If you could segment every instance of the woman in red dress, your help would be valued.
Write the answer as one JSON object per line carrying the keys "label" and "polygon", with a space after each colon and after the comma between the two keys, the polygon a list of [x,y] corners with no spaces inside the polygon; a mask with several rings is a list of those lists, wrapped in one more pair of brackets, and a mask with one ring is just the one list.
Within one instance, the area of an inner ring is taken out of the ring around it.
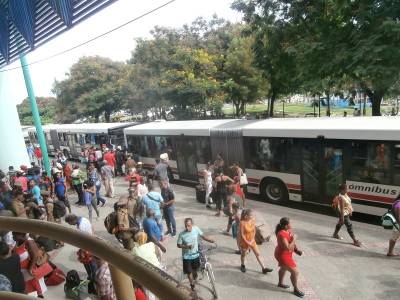
{"label": "woman in red dress", "polygon": [[275,251],[275,257],[279,264],[279,278],[278,287],[286,289],[290,286],[283,284],[283,280],[287,270],[291,274],[290,278],[294,288],[294,294],[299,297],[303,298],[305,294],[299,290],[297,283],[299,274],[296,263],[292,256],[294,251],[297,255],[302,255],[302,251],[297,249],[296,242],[297,236],[291,233],[291,226],[289,218],[284,217],[280,220],[279,224],[277,224],[275,232],[277,239],[277,245]]}

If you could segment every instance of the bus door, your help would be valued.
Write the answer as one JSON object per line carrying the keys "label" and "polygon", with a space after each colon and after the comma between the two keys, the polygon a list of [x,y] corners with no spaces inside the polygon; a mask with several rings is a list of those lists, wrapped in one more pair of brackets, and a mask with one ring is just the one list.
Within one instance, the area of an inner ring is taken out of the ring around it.
{"label": "bus door", "polygon": [[314,202],[324,204],[330,204],[334,196],[338,191],[338,187],[343,181],[343,148],[339,145],[332,144],[329,142],[325,142],[322,140],[314,140],[312,141],[305,141],[303,145],[302,158],[303,169],[302,176],[303,198],[306,201]]}
{"label": "bus door", "polygon": [[321,202],[321,197],[323,189],[321,177],[322,173],[321,154],[321,146],[320,141],[316,140],[305,140],[303,144],[302,151],[302,173],[301,177],[302,183],[303,200],[313,202]]}
{"label": "bus door", "polygon": [[78,147],[78,143],[76,142],[77,138],[75,133],[70,133],[72,134],[67,134],[67,144],[70,150],[69,149],[70,153],[69,153],[72,157],[76,158],[79,158],[80,152]]}
{"label": "bus door", "polygon": [[54,150],[55,153],[60,150],[60,144],[58,136],[57,130],[50,130],[51,145],[52,143]]}
{"label": "bus door", "polygon": [[334,196],[338,194],[338,189],[339,185],[343,183],[343,146],[333,143],[327,142],[323,147],[322,151],[323,159],[323,176],[321,176],[321,180],[323,180],[323,194],[326,201],[325,203],[331,203]]}
{"label": "bus door", "polygon": [[177,137],[175,140],[175,146],[177,158],[177,166],[180,179],[194,181],[198,181],[197,161],[196,156],[196,148],[195,137]]}

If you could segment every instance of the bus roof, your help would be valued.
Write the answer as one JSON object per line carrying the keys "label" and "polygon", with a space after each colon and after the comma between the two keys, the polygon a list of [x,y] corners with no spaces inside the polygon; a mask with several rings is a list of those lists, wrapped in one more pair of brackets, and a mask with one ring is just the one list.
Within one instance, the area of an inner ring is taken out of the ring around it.
{"label": "bus roof", "polygon": [[395,117],[333,117],[311,118],[290,118],[268,119],[249,124],[243,127],[243,136],[281,137],[304,138],[316,138],[320,136],[329,139],[345,139],[368,140],[387,140],[400,141],[400,117]]}
{"label": "bus roof", "polygon": [[[121,123],[91,123],[69,124],[50,124],[42,126],[44,132],[48,132],[51,130],[57,130],[57,132],[74,133],[108,133],[108,131],[113,129],[122,128],[134,125],[136,123],[129,122],[125,123],[119,122]],[[29,129],[30,132],[35,131],[35,127]]]}
{"label": "bus roof", "polygon": [[128,135],[177,135],[200,136],[210,136],[210,130],[213,128],[232,121],[232,119],[223,119],[221,120],[203,120],[181,121],[160,121],[152,122],[130,127],[123,130]]}

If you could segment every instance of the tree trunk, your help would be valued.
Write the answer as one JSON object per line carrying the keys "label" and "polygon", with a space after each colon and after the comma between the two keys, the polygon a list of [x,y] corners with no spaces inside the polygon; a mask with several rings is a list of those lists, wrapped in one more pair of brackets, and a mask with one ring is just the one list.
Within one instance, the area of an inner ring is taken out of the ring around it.
{"label": "tree trunk", "polygon": [[240,102],[234,102],[235,108],[235,113],[236,117],[238,117],[240,113]]}
{"label": "tree trunk", "polygon": [[372,116],[380,116],[381,114],[380,109],[381,103],[383,96],[384,93],[381,91],[374,91],[374,93],[371,89],[367,88],[365,91],[368,96],[371,100],[372,104]]}
{"label": "tree trunk", "polygon": [[269,117],[273,117],[274,115],[274,103],[276,99],[276,93],[273,91],[271,95],[270,103],[269,108]]}
{"label": "tree trunk", "polygon": [[330,102],[330,92],[328,91],[326,91],[327,101],[327,105],[326,116],[330,117],[331,113]]}
{"label": "tree trunk", "polygon": [[240,108],[240,112],[242,116],[245,115],[245,102],[243,101],[241,101]]}
{"label": "tree trunk", "polygon": [[110,118],[111,112],[106,110],[104,113],[104,117],[106,122],[110,122]]}

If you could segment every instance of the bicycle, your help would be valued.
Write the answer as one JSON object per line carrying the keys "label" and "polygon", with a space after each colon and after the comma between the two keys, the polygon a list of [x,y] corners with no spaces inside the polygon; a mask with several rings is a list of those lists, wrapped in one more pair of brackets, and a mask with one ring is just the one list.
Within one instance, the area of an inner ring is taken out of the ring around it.
{"label": "bicycle", "polygon": [[216,249],[218,244],[214,243],[209,246],[204,245],[204,243],[200,242],[199,245],[200,262],[200,266],[199,270],[201,274],[202,278],[204,278],[204,273],[206,274],[209,282],[211,286],[214,297],[214,299],[218,299],[218,296],[216,287],[215,278],[212,267],[211,263],[208,261],[207,254]]}

